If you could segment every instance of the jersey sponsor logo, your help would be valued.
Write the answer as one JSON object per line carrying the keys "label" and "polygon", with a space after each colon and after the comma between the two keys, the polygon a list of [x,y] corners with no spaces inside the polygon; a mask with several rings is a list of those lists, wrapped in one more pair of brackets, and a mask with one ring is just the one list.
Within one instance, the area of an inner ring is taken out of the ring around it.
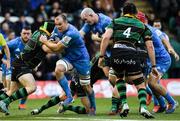
{"label": "jersey sponsor logo", "polygon": [[65,36],[62,40],[67,46],[72,38],[68,36]]}
{"label": "jersey sponsor logo", "polygon": [[134,50],[136,51],[136,49],[132,47],[130,47],[124,44],[115,44],[113,48],[121,48]]}
{"label": "jersey sponsor logo", "polygon": [[137,64],[135,63],[137,62],[131,59],[127,60],[123,59],[113,59],[113,62],[116,64],[122,64],[133,65]]}
{"label": "jersey sponsor logo", "polygon": [[155,33],[159,36],[163,35],[162,34],[162,32],[160,30],[156,30]]}

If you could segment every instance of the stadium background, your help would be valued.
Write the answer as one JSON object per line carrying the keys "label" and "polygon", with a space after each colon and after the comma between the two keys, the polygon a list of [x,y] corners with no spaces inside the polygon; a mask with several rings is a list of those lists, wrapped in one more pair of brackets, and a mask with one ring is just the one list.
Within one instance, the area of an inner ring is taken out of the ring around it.
{"label": "stadium background", "polygon": [[[19,36],[21,30],[23,26],[30,25],[33,31],[39,28],[40,24],[41,26],[43,22],[50,19],[53,20],[55,16],[61,13],[66,13],[68,17],[68,21],[74,25],[79,29],[80,29],[83,23],[80,18],[80,14],[81,10],[85,7],[92,7],[95,12],[101,12],[106,14],[112,18],[116,18],[120,15],[122,6],[128,0],[67,0],[69,1],[63,0],[1,0],[0,9],[0,31],[8,42],[14,34],[14,37]],[[169,35],[171,44],[180,56],[180,0],[129,0],[130,2],[134,2],[139,10],[145,12],[149,17],[151,21],[156,20],[161,21],[162,25],[162,29]],[[34,73],[36,80],[42,80],[46,81],[51,80],[55,80],[55,72],[54,74],[55,63],[61,55],[52,54],[48,54],[43,62],[36,72]],[[168,72],[164,76],[165,79],[170,78],[180,78],[180,61],[176,62],[172,56],[172,64]],[[90,33],[85,38],[86,45],[88,49],[91,59],[95,55],[99,47],[99,43],[95,42],[91,40]]]}
{"label": "stadium background", "polygon": [[[91,7],[96,12],[100,12],[104,13],[112,18],[118,17],[121,13],[121,9],[123,5],[126,1],[134,2],[139,10],[145,12],[149,16],[150,20],[160,20],[162,24],[162,29],[169,35],[171,43],[178,54],[180,55],[180,0],[0,0],[0,31],[8,42],[12,37],[18,37],[23,26],[30,25],[33,31],[39,28],[40,25],[45,21],[50,19],[53,20],[55,16],[61,13],[66,13],[68,17],[68,21],[80,29],[83,23],[80,18],[80,14],[81,10],[85,7]],[[62,91],[55,80],[55,73],[53,72],[55,67],[55,63],[61,55],[48,54],[42,64],[34,74],[37,81],[38,88],[36,92],[29,96],[29,98],[42,98],[49,97],[54,95],[58,95]],[[180,61],[176,62],[172,56],[172,64],[169,70],[165,75],[161,81],[172,95],[176,96],[180,96]],[[109,83],[106,79],[102,79],[95,84],[94,89],[96,93],[96,97],[103,97],[110,98],[112,89]],[[85,38],[86,44],[91,58],[95,55],[99,47],[99,43],[92,41],[88,33]],[[128,96],[136,96],[136,91],[133,86],[128,85]],[[179,100],[179,97],[176,98]]]}

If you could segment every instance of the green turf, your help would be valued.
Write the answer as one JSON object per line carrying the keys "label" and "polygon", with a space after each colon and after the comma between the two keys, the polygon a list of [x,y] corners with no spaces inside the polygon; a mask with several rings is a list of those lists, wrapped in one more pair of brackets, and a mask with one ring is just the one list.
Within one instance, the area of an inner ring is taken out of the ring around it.
{"label": "green turf", "polygon": [[[112,120],[117,120],[122,119],[119,115],[115,116],[108,116],[107,114],[110,109],[111,103],[111,99],[97,99],[97,115],[94,117],[90,117],[86,115],[81,115],[68,111],[64,114],[57,114],[56,111],[58,107],[59,106],[55,106],[47,110],[46,110],[40,114],[35,116],[31,116],[30,113],[31,110],[35,108],[37,108],[41,105],[47,102],[48,99],[41,99],[36,100],[28,100],[27,105],[27,109],[25,110],[18,110],[18,101],[15,102],[11,104],[9,108],[10,112],[10,115],[8,116],[3,115],[5,114],[0,113],[0,120],[66,120],[82,120],[86,121],[93,120],[101,120],[105,121]],[[145,120],[144,117],[140,116],[138,113],[138,109],[139,105],[138,102],[137,97],[128,97],[128,103],[130,108],[130,112],[127,118],[122,118],[124,119],[141,120]],[[155,119],[153,120],[180,120],[180,108],[176,108],[178,109],[172,114],[163,114],[165,113],[159,114],[155,114]],[[74,105],[81,105],[79,99],[75,99],[77,100],[74,103]],[[180,97],[175,97],[176,100],[180,102]],[[148,108],[152,110],[152,105],[149,107]]]}

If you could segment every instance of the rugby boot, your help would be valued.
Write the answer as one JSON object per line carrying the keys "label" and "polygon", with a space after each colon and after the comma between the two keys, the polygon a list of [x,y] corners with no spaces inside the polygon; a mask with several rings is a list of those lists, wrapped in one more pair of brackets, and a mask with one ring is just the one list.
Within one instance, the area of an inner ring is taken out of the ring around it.
{"label": "rugby boot", "polygon": [[176,100],[175,104],[168,104],[167,108],[165,113],[168,114],[173,113],[175,110],[179,105],[179,104]]}
{"label": "rugby boot", "polygon": [[127,103],[125,103],[124,105],[123,103],[122,110],[119,115],[122,117],[127,117],[127,116],[129,112],[129,107]]}
{"label": "rugby boot", "polygon": [[149,119],[154,118],[154,117],[148,110],[143,107],[141,107],[140,110],[140,115],[141,115],[146,118]]}

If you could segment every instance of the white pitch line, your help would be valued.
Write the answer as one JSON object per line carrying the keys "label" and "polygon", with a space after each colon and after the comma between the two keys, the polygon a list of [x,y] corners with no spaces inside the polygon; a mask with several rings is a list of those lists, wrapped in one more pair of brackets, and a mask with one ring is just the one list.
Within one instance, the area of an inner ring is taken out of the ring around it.
{"label": "white pitch line", "polygon": [[[102,118],[104,119],[89,118],[78,118],[64,117],[33,117],[37,119],[42,119],[42,120],[44,119],[48,120],[46,119],[51,120],[79,120],[94,121],[142,121],[140,120],[127,120],[123,119],[125,120],[117,119],[106,119]],[[180,121],[178,120],[157,120],[160,121]],[[146,120],[148,120],[147,118]]]}

